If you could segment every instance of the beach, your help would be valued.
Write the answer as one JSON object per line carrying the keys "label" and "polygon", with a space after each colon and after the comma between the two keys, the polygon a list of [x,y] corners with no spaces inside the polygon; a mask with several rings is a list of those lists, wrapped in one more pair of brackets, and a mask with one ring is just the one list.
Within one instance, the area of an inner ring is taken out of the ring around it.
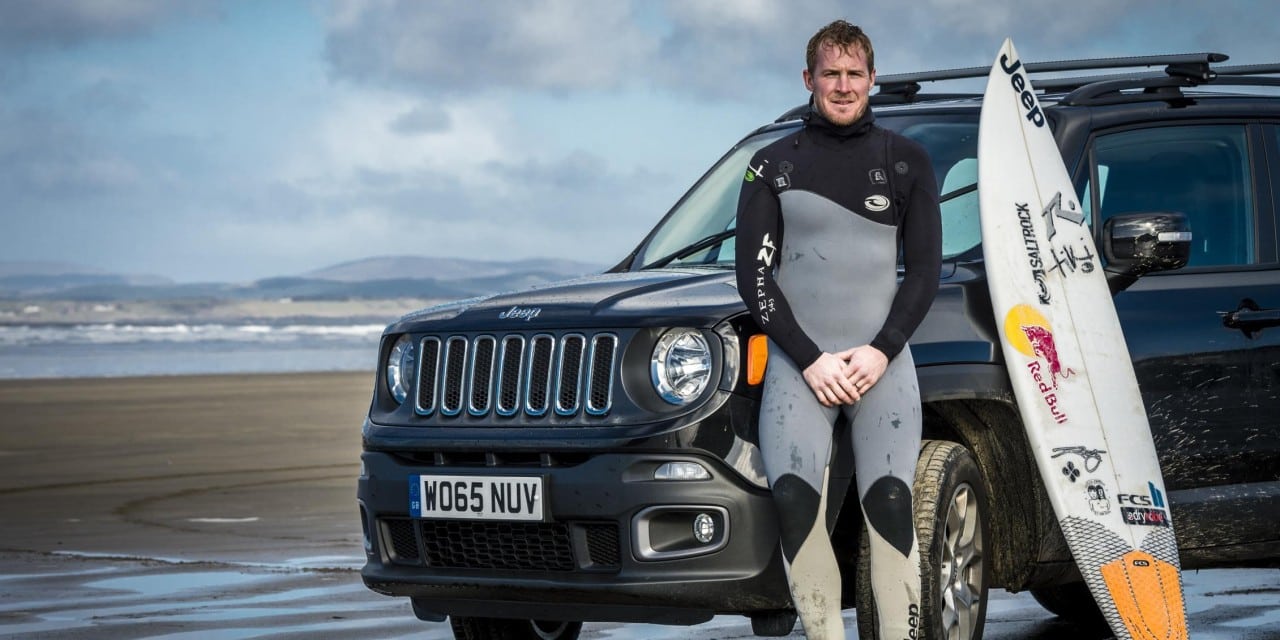
{"label": "beach", "polygon": [[[360,430],[374,384],[372,371],[359,372],[17,380],[0,381],[0,638],[178,638],[317,637],[446,639],[452,637],[447,624],[416,621],[406,600],[379,596],[364,587],[357,572],[364,559],[355,493],[361,447]],[[1280,582],[1275,569],[1197,571],[1186,575],[1190,618],[1196,638],[1274,638],[1280,636],[1280,610],[1273,604]],[[1028,595],[992,591],[985,637],[991,640],[1097,638],[1044,611]],[[739,616],[723,616],[692,628],[590,623],[583,638],[702,640],[752,637],[749,621]],[[856,628],[855,613],[845,611],[846,629]]]}

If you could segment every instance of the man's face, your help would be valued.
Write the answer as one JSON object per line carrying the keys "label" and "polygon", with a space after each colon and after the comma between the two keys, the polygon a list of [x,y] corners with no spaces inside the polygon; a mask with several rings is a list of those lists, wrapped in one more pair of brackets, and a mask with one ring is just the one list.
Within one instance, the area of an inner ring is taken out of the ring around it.
{"label": "man's face", "polygon": [[851,46],[847,52],[836,46],[824,44],[818,48],[813,73],[805,68],[803,75],[806,88],[813,93],[816,109],[828,120],[839,127],[851,124],[863,115],[868,105],[868,95],[874,84],[875,76],[874,70],[868,69],[865,52],[859,46]]}

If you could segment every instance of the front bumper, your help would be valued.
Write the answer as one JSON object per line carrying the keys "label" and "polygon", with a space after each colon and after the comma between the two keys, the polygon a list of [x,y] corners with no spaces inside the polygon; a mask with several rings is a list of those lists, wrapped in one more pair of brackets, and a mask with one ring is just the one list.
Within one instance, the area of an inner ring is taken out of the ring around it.
{"label": "front bumper", "polygon": [[[381,594],[412,597],[418,610],[444,615],[685,624],[698,624],[719,613],[744,613],[789,608],[772,500],[770,493],[746,482],[716,457],[687,450],[649,453],[625,452],[561,458],[544,454],[537,465],[503,465],[500,457],[487,456],[487,464],[471,466],[440,456],[406,456],[366,450],[357,493],[365,530],[367,562],[361,573],[367,586]],[[414,519],[409,514],[411,477],[428,474],[545,477],[548,521],[527,523]],[[654,481],[653,472],[662,462],[695,461],[711,472],[709,481]],[[691,523],[701,513],[715,520],[717,535],[707,542],[696,541]]]}

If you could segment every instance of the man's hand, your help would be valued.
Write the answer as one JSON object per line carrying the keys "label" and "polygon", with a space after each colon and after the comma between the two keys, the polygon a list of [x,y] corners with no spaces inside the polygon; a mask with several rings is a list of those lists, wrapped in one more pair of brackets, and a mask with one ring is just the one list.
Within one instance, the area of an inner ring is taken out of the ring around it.
{"label": "man's hand", "polygon": [[848,380],[859,394],[864,394],[877,383],[887,368],[888,358],[883,352],[869,345],[861,345],[833,355],[846,363],[844,369],[844,374]]}
{"label": "man's hand", "polygon": [[852,404],[860,399],[861,395],[846,372],[848,366],[846,362],[847,358],[825,352],[803,371],[803,376],[823,406],[832,407],[841,404]]}

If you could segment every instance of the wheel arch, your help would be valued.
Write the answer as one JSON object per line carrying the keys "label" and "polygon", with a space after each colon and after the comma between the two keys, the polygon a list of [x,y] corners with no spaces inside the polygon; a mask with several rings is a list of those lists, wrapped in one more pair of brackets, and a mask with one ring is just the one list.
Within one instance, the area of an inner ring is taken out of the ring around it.
{"label": "wheel arch", "polygon": [[1024,589],[1042,579],[1037,575],[1046,569],[1040,562],[1069,559],[1025,432],[1005,365],[999,362],[930,365],[918,368],[924,419],[924,438],[956,441],[968,448],[975,458],[987,484],[989,522],[991,538],[987,553],[991,563],[992,586],[1015,590]]}
{"label": "wheel arch", "polygon": [[1010,394],[1008,398],[997,396],[982,398],[949,397],[928,399],[923,404],[925,438],[954,441],[965,446],[972,454],[986,483],[988,524],[991,533],[986,555],[990,561],[991,586],[1018,591],[1035,581],[1039,561],[1056,559],[1055,540],[1060,538],[1052,510],[1016,406]]}

